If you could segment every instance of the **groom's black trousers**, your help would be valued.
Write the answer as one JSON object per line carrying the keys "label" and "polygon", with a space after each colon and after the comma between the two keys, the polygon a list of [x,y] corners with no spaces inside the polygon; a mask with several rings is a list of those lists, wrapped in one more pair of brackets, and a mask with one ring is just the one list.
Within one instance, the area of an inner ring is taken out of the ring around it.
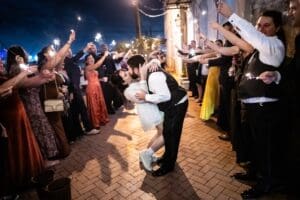
{"label": "groom's black trousers", "polygon": [[163,134],[165,146],[165,152],[163,156],[163,159],[161,167],[168,170],[173,170],[177,157],[179,144],[183,126],[184,119],[187,111],[188,105],[188,100],[186,100],[186,101],[171,108],[164,112],[165,116],[164,117],[163,130]]}

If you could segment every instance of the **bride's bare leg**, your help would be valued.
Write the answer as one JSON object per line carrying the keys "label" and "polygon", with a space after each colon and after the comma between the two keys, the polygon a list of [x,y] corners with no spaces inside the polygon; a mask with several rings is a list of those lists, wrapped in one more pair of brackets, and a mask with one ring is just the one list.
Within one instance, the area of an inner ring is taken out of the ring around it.
{"label": "bride's bare leg", "polygon": [[141,151],[139,156],[142,163],[144,167],[147,171],[152,171],[152,162],[155,162],[153,154],[158,150],[164,145],[164,141],[162,133],[163,127],[162,125],[159,125],[155,128],[157,128],[157,132],[155,136],[152,138],[148,145],[148,148],[145,150]]}
{"label": "bride's bare leg", "polygon": [[153,151],[154,152],[158,151],[164,144],[164,139],[162,134],[163,128],[162,124],[161,124],[157,126],[157,134],[153,137],[151,141],[152,141],[150,147]]}

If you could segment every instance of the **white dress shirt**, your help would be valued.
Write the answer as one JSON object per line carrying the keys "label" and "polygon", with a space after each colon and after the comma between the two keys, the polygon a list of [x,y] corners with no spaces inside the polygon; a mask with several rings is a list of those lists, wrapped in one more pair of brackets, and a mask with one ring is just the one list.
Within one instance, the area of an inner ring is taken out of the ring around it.
{"label": "white dress shirt", "polygon": [[171,95],[170,91],[166,82],[166,77],[164,73],[159,71],[158,72],[154,72],[149,75],[148,82],[149,91],[150,91],[154,94],[146,94],[145,99],[146,101],[157,104],[162,102],[166,102],[170,100],[171,99]]}
{"label": "white dress shirt", "polygon": [[275,67],[279,67],[284,59],[285,55],[285,49],[284,45],[281,40],[279,40],[277,36],[273,36],[271,37],[264,34],[260,32],[250,23],[244,19],[234,13],[229,17],[228,21],[233,25],[235,29],[245,41],[252,45],[253,47],[259,51],[259,57],[260,61],[268,65],[274,66]]}

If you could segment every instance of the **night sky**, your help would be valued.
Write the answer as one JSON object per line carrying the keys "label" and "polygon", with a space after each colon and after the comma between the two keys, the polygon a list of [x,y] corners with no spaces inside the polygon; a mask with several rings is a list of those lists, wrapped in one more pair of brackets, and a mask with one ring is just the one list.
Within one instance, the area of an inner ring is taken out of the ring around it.
{"label": "night sky", "polygon": [[[133,11],[131,4],[131,0],[22,0],[0,0],[0,44],[2,49],[8,47],[13,44],[17,44],[21,45],[31,54],[37,53],[42,47],[52,43],[54,38],[60,38],[62,45],[67,40],[70,29],[75,29],[77,34],[76,39],[71,48],[76,51],[83,47],[88,41],[94,41],[95,33],[100,32],[105,42],[109,44],[113,39],[117,41],[129,41],[135,38],[135,23]],[[158,36],[163,37],[163,17],[154,18],[150,18],[140,14],[142,23],[142,29],[143,35],[152,36]],[[162,10],[153,10],[149,8],[161,9],[163,5],[161,0],[140,0],[140,8],[148,13],[153,15],[162,13]],[[81,16],[82,22],[77,22],[77,16]]]}

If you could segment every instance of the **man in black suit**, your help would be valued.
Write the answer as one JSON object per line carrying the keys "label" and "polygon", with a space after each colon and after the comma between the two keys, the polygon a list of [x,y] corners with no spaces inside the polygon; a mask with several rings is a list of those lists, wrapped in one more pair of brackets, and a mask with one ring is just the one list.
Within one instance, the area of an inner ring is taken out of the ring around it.
{"label": "man in black suit", "polygon": [[[123,103],[122,97],[119,92],[117,87],[114,86],[111,82],[111,78],[114,73],[116,69],[115,61],[112,55],[108,55],[99,69],[98,67],[99,79],[100,79],[106,105],[108,113],[110,114],[114,114],[116,109],[117,109],[124,104]],[[100,47],[100,53],[97,57],[97,59],[99,59],[103,56],[104,52],[108,50],[108,46],[106,44],[102,44]]]}
{"label": "man in black suit", "polygon": [[72,123],[73,121],[75,127],[74,128],[77,132],[72,134],[75,134],[69,137],[70,140],[73,141],[78,137],[82,136],[83,135],[83,131],[81,126],[80,119],[81,118],[84,127],[87,135],[94,134],[96,134],[100,132],[99,130],[93,128],[87,114],[87,109],[83,99],[82,90],[81,92],[80,84],[81,70],[79,66],[79,62],[80,58],[84,56],[90,49],[92,44],[88,43],[86,47],[82,50],[78,52],[75,56],[72,56],[72,54],[71,49],[69,52],[67,56],[64,61],[65,65],[65,70],[66,70],[70,80],[69,91],[71,98],[71,102],[70,107],[72,118]]}

